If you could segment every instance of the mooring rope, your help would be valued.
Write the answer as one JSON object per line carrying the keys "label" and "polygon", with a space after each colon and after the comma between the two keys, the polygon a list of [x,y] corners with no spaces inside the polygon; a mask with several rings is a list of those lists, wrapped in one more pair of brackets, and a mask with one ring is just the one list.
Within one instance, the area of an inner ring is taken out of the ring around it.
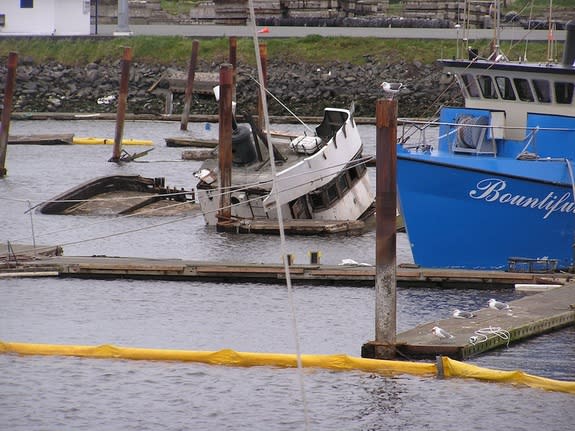
{"label": "mooring rope", "polygon": [[[277,215],[280,233],[280,239],[289,301],[292,318],[292,323],[296,353],[301,396],[304,413],[305,429],[309,431],[309,416],[305,390],[303,369],[295,309],[289,264],[287,257],[285,235],[281,205],[276,205]],[[260,96],[262,104],[262,109],[267,136],[268,148],[271,164],[271,170],[274,181],[275,199],[279,203],[279,194],[278,189],[275,185],[276,179],[276,173],[273,148],[271,138],[269,119],[265,87],[265,82],[260,82]],[[259,49],[259,44],[254,11],[253,0],[248,0],[250,16],[258,74],[261,81],[263,81],[263,71]]]}
{"label": "mooring rope", "polygon": [[474,345],[480,343],[484,342],[488,340],[490,335],[494,335],[506,341],[506,346],[509,346],[510,339],[510,335],[509,331],[505,330],[500,327],[494,327],[488,326],[490,327],[479,329],[475,331],[475,335],[469,338],[469,342]]}

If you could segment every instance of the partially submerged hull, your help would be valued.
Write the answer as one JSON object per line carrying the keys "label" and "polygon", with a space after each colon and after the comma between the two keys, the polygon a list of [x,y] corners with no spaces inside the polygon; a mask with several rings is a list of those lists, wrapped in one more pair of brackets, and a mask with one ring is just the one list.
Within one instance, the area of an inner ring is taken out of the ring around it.
{"label": "partially submerged hull", "polygon": [[[316,128],[316,136],[307,140],[312,145],[302,148],[302,140],[294,141],[279,140],[274,143],[277,152],[276,163],[276,177],[274,182],[268,155],[258,158],[247,156],[251,151],[238,150],[233,152],[237,160],[232,167],[231,214],[232,219],[277,219],[277,204],[281,205],[283,218],[287,220],[303,219],[314,220],[358,220],[372,214],[374,197],[367,173],[361,140],[351,113],[344,109],[325,109],[323,122]],[[218,161],[208,160],[196,175],[201,179],[197,186],[197,198],[208,225],[217,225],[221,191],[218,185]],[[252,144],[261,146],[254,154],[266,153],[265,148],[252,140]],[[242,146],[250,146],[244,142]]]}

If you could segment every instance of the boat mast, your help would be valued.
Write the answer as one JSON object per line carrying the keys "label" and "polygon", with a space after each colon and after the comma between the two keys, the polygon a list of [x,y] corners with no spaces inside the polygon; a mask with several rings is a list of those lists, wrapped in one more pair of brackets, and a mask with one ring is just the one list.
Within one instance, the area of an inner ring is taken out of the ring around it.
{"label": "boat mast", "polygon": [[548,29],[548,34],[547,41],[548,39],[547,49],[547,57],[548,63],[554,62],[553,56],[554,58],[554,24],[552,18],[553,0],[549,0],[549,6]]}

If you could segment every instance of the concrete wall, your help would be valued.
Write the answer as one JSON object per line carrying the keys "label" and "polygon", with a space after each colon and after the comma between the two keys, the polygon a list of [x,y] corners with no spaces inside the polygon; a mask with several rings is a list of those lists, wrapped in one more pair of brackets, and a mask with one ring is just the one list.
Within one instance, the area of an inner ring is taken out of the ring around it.
{"label": "concrete wall", "polygon": [[20,8],[21,0],[0,0],[0,15],[4,15],[4,25],[0,27],[0,35],[90,35],[90,0],[33,0],[33,8]]}

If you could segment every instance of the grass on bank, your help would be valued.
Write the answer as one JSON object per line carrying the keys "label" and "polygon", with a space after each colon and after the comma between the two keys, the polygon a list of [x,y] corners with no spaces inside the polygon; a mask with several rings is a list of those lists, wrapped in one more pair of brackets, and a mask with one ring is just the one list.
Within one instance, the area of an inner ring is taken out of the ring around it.
{"label": "grass on bank", "polygon": [[[39,64],[53,61],[72,66],[84,65],[91,62],[112,63],[121,59],[124,46],[131,46],[134,63],[152,63],[185,67],[191,56],[192,38],[173,36],[135,36],[128,38],[59,38],[41,37],[19,38],[0,38],[0,59],[5,63],[8,53],[13,51],[18,53],[20,58],[25,58]],[[338,37],[326,37],[312,35],[302,38],[274,39],[265,39],[269,59],[280,59],[292,62],[303,62],[321,65],[336,61],[358,65],[365,63],[368,57],[377,62],[384,64],[419,61],[423,63],[433,63],[437,58],[453,58],[456,53],[456,42],[452,40],[420,40]],[[217,63],[227,61],[229,50],[229,38],[200,39],[199,59]],[[239,63],[255,65],[254,49],[251,38],[237,38],[237,55]],[[547,42],[528,42],[528,60],[533,61],[546,61]],[[517,59],[525,55],[525,43],[513,44],[506,42],[501,45],[503,50],[510,59]],[[479,49],[483,54],[487,54],[489,41],[478,41],[473,46]]]}

